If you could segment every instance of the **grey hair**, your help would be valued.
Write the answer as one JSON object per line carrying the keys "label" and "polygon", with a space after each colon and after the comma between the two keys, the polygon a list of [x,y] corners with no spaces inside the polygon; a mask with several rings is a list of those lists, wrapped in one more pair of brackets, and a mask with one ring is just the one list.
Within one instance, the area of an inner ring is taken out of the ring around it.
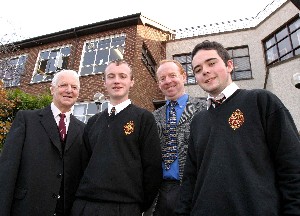
{"label": "grey hair", "polygon": [[60,76],[64,74],[70,74],[74,76],[74,78],[78,80],[79,86],[78,86],[80,89],[80,84],[79,75],[76,71],[72,70],[62,70],[56,73],[55,74],[52,80],[52,84],[51,85],[55,87],[56,86],[57,86]]}

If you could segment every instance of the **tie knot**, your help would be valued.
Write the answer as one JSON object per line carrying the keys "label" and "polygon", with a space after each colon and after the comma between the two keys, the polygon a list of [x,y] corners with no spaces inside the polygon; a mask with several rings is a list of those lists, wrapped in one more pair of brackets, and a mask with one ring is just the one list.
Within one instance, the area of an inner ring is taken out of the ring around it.
{"label": "tie knot", "polygon": [[223,97],[222,97],[219,99],[211,99],[212,104],[216,105],[214,106],[216,107],[222,104],[223,102],[226,98],[224,95]]}
{"label": "tie knot", "polygon": [[115,111],[116,111],[115,107],[112,107],[111,112],[110,110],[109,116],[114,116],[115,115]]}
{"label": "tie knot", "polygon": [[175,107],[178,103],[177,101],[170,101],[170,103],[169,103],[171,107]]}
{"label": "tie knot", "polygon": [[64,113],[61,113],[59,114],[60,118],[64,119],[66,116]]}

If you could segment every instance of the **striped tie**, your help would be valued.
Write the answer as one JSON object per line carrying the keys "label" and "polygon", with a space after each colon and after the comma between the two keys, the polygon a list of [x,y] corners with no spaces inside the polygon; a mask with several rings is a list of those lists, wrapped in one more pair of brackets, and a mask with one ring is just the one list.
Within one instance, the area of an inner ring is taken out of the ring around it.
{"label": "striped tie", "polygon": [[110,110],[109,116],[111,116],[111,117],[115,116],[115,111],[116,111],[115,107],[112,107],[111,112]]}
{"label": "striped tie", "polygon": [[221,99],[211,99],[211,103],[214,104],[215,108],[221,105],[226,98],[224,95]]}

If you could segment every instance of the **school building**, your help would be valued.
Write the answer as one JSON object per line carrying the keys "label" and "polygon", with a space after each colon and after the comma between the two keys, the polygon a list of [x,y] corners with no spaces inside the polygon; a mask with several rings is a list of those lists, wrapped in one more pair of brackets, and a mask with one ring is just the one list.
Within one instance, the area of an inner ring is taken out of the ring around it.
{"label": "school building", "polygon": [[[50,86],[53,74],[62,69],[72,69],[79,72],[81,85],[80,95],[74,110],[74,116],[86,122],[88,118],[106,107],[107,103],[105,101],[99,106],[98,99],[108,98],[103,82],[103,72],[108,62],[118,58],[123,58],[131,65],[134,73],[135,84],[130,93],[130,97],[134,104],[152,111],[164,103],[164,97],[158,88],[155,72],[158,62],[163,59],[175,59],[181,62],[187,72],[186,92],[195,97],[206,97],[206,93],[197,85],[191,67],[191,52],[196,44],[208,39],[222,43],[230,53],[234,62],[233,80],[242,88],[249,89],[259,88],[268,90],[276,94],[283,102],[290,111],[299,131],[300,129],[300,91],[292,81],[294,75],[300,72],[300,6],[298,0],[274,0],[254,17],[243,19],[220,22],[174,30],[160,24],[158,20],[153,20],[139,13],[86,25],[16,42],[17,49],[9,55],[9,62],[15,69],[0,73],[6,88],[20,88],[26,92],[34,94],[46,91]],[[8,58],[1,53],[0,58]]]}

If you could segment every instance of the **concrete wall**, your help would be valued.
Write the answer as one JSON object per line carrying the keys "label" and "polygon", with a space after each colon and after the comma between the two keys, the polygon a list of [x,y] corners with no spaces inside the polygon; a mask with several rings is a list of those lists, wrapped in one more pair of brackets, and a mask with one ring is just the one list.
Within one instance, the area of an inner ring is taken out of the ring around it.
{"label": "concrete wall", "polygon": [[[166,55],[167,59],[172,59],[174,54],[190,53],[196,44],[206,40],[217,41],[221,43],[226,47],[231,47],[248,46],[253,79],[245,80],[235,81],[241,88],[250,89],[258,88],[263,89],[265,84],[267,71],[265,60],[264,50],[262,41],[268,36],[294,17],[299,15],[299,10],[289,1],[287,1],[257,26],[254,28],[213,34],[193,37],[175,40],[168,42],[166,46]],[[291,78],[293,74],[300,71],[299,58],[295,58],[297,59],[280,62],[277,66],[270,69],[266,87],[266,89],[271,91],[277,95],[285,104],[291,112],[292,115],[299,130],[300,130],[300,90],[292,86],[291,82]],[[207,94],[197,85],[186,85],[186,92],[197,97],[206,97]]]}

